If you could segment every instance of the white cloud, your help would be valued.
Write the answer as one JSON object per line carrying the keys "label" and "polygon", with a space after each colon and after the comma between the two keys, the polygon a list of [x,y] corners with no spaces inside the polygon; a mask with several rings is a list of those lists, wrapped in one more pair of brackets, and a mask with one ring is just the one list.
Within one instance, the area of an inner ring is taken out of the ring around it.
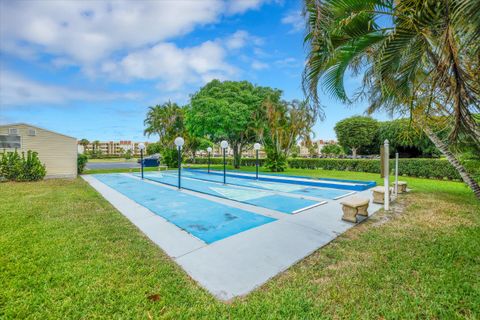
{"label": "white cloud", "polygon": [[300,10],[290,11],[286,16],[284,16],[281,21],[284,24],[288,24],[292,26],[291,32],[298,32],[303,30],[305,25],[304,19]]}
{"label": "white cloud", "polygon": [[26,106],[33,104],[43,103],[54,104],[62,104],[73,101],[94,101],[124,99],[134,99],[138,97],[138,94],[132,93],[120,93],[84,91],[56,85],[50,85],[42,84],[32,80],[25,78],[19,74],[2,69],[0,73],[0,107],[8,107],[21,105]]}
{"label": "white cloud", "polygon": [[226,44],[227,48],[232,49],[236,49],[244,47],[247,41],[249,36],[248,32],[242,30],[238,30],[240,31],[235,32],[231,37],[226,40]]}
{"label": "white cloud", "polygon": [[268,68],[268,65],[265,63],[255,60],[251,63],[251,67],[256,70],[260,70]]}
{"label": "white cloud", "polygon": [[3,50],[17,51],[22,43],[24,52],[28,49],[43,53],[49,53],[65,59],[74,61],[81,65],[88,64],[94,64],[116,52],[138,48],[190,32],[195,26],[210,23],[217,21],[225,5],[221,0],[183,1],[52,1],[0,1],[0,43]]}
{"label": "white cloud", "polygon": [[246,12],[248,10],[255,9],[259,9],[263,4],[267,2],[272,2],[269,0],[232,0],[227,2],[227,13],[232,14],[237,14]]}
{"label": "white cloud", "polygon": [[177,90],[187,84],[202,84],[214,78],[223,78],[235,74],[236,69],[225,62],[226,51],[219,42],[211,41],[206,41],[198,46],[185,48],[180,48],[172,43],[161,43],[151,48],[136,51],[129,54],[119,61],[110,61],[106,62],[101,66],[101,70],[108,76],[119,80],[146,79],[157,79],[161,81],[157,88],[170,91]]}
{"label": "white cloud", "polygon": [[243,30],[238,30],[225,40],[225,46],[229,49],[237,49],[245,47],[247,45],[251,44],[259,46],[263,44],[264,42],[262,38],[255,36],[254,36]]}
{"label": "white cloud", "polygon": [[300,61],[298,59],[291,57],[286,57],[288,58],[279,59],[274,62],[276,66],[277,66],[281,68],[287,68],[298,67],[302,65]]}

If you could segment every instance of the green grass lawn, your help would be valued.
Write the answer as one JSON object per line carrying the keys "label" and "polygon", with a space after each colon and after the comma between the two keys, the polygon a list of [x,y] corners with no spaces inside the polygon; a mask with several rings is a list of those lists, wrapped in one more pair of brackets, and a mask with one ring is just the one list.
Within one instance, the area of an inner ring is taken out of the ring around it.
{"label": "green grass lawn", "polygon": [[[226,303],[219,302],[197,285],[173,262],[83,180],[51,180],[34,183],[0,183],[0,319],[27,318],[44,319],[73,318],[216,319],[276,319],[281,318],[314,319],[329,318],[372,319],[425,318],[448,319],[462,318],[479,319],[480,312],[480,204],[462,183],[401,177],[414,190],[401,198],[394,213],[379,213],[367,221],[351,229],[331,243],[292,267],[249,295]],[[381,181],[376,174],[312,170],[289,170],[291,174]]]}

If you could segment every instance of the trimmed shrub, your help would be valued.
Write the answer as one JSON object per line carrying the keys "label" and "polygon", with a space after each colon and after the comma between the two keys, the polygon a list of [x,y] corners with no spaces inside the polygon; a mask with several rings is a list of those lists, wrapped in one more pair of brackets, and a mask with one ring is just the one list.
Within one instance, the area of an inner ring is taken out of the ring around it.
{"label": "trimmed shrub", "polygon": [[[287,160],[289,167],[293,168],[308,169],[317,169],[347,171],[375,173],[380,173],[380,160],[376,159],[353,159],[307,158],[291,158]],[[460,180],[461,178],[455,169],[450,164],[447,160],[443,159],[423,158],[404,158],[399,160],[399,171],[400,175],[416,177],[422,177],[436,179],[453,179]],[[461,162],[470,174],[478,181],[480,181],[480,160],[466,160]],[[255,166],[255,159],[242,159],[242,166]],[[216,165],[223,164],[223,158],[211,158],[211,164]],[[196,158],[196,164],[208,164],[208,158]],[[393,172],[395,163],[394,160],[390,160],[390,168]],[[264,166],[266,159],[259,159],[260,166]],[[234,161],[230,158],[226,159],[228,165],[232,165]]]}
{"label": "trimmed shrub", "polygon": [[13,181],[37,181],[43,179],[46,174],[46,169],[44,163],[43,165],[38,157],[38,153],[30,150],[27,152],[27,156],[23,151],[21,157],[15,149],[15,152],[4,152],[0,160],[0,175],[3,179]]}
{"label": "trimmed shrub", "polygon": [[77,173],[79,174],[83,173],[83,172],[88,161],[88,159],[87,155],[83,154],[78,154],[77,157]]}
{"label": "trimmed shrub", "polygon": [[[461,179],[458,173],[450,163],[444,159],[415,159],[410,158],[406,159],[399,159],[399,171],[400,175],[416,177],[422,177],[436,179]],[[314,169],[335,170],[376,173],[380,173],[380,160],[376,159],[302,159],[296,158],[294,159],[289,159],[289,164],[291,168]],[[469,160],[463,162],[467,170],[478,180],[480,177],[480,161]],[[394,160],[390,160],[390,169],[393,171],[395,163]]]}

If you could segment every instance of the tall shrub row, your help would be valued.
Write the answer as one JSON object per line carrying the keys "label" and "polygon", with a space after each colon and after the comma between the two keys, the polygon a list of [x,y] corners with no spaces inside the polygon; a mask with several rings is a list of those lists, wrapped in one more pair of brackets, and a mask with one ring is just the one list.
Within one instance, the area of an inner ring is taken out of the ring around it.
{"label": "tall shrub row", "polygon": [[[313,159],[309,158],[289,158],[288,163],[289,167],[293,168],[308,169],[318,169],[376,173],[380,173],[380,160],[374,159],[327,159],[317,158]],[[400,175],[416,177],[422,177],[436,179],[460,179],[458,172],[451,166],[447,160],[442,159],[420,158],[406,158],[404,159],[399,159],[399,171]],[[474,176],[476,180],[480,180],[480,161],[476,160],[466,160],[463,163],[468,171]],[[247,166],[255,166],[256,159],[242,159],[242,165]],[[208,158],[196,158],[196,164],[208,164]],[[211,164],[223,164],[223,158],[211,158]],[[390,160],[390,167],[393,173],[394,164],[394,160]],[[231,158],[227,158],[227,164],[231,165],[233,162]],[[265,158],[259,160],[261,166],[264,164]]]}
{"label": "tall shrub row", "polygon": [[46,174],[46,170],[45,165],[41,163],[37,153],[29,150],[26,155],[24,151],[20,155],[17,151],[11,152],[3,152],[0,157],[0,180],[15,181],[35,181],[43,179]]}

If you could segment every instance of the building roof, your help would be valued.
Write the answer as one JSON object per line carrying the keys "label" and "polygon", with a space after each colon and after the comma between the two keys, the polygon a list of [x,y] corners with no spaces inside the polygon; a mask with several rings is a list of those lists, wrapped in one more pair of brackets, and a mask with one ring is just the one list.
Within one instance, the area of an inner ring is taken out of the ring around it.
{"label": "building roof", "polygon": [[37,126],[26,123],[10,123],[8,124],[0,124],[0,127],[5,127],[23,125],[39,129],[46,131],[63,136],[69,138],[77,140],[77,138],[60,133],[50,130]]}

